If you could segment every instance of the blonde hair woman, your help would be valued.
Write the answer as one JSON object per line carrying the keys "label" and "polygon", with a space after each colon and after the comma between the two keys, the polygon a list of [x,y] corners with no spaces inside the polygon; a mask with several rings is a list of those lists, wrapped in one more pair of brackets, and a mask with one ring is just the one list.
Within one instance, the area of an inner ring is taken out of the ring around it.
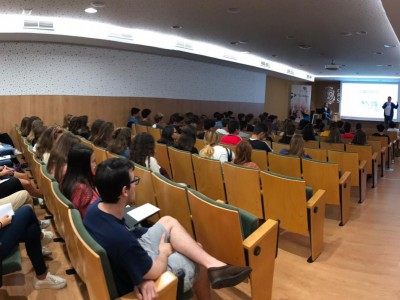
{"label": "blonde hair woman", "polygon": [[305,144],[304,140],[302,136],[298,134],[296,134],[292,136],[292,137],[289,150],[285,149],[282,149],[279,153],[279,154],[297,156],[299,157],[311,159],[311,157],[305,153],[304,148]]}
{"label": "blonde hair woman", "polygon": [[203,149],[200,150],[199,154],[201,157],[205,157],[213,159],[219,160],[222,162],[228,162],[232,161],[235,157],[234,153],[230,149],[222,147],[223,146],[218,145],[220,138],[220,136],[214,130],[210,130],[205,133],[204,137],[204,141],[206,145]]}

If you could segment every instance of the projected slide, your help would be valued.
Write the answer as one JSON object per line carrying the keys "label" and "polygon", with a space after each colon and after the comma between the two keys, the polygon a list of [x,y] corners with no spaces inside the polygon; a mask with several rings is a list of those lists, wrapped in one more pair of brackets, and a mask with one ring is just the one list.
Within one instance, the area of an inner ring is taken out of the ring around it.
{"label": "projected slide", "polygon": [[[348,83],[342,82],[341,87],[341,95],[340,112],[341,118],[377,121],[383,121],[383,111],[382,106],[386,101],[388,96],[392,96],[392,102],[396,105],[398,98],[398,84],[366,83]],[[394,112],[394,120],[397,120],[397,109]]]}

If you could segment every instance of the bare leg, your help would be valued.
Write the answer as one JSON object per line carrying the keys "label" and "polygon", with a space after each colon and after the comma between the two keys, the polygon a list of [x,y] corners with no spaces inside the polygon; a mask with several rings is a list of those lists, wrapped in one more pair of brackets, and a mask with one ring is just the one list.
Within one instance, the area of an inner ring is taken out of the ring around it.
{"label": "bare leg", "polygon": [[178,221],[171,217],[163,217],[158,221],[166,228],[170,235],[170,243],[174,250],[182,254],[198,264],[207,268],[224,266],[226,264],[218,260],[210,255],[205,251],[202,248],[186,231]]}
{"label": "bare leg", "polygon": [[21,183],[24,188],[32,197],[41,198],[43,197],[42,193],[31,185],[30,181],[25,179],[19,179]]}

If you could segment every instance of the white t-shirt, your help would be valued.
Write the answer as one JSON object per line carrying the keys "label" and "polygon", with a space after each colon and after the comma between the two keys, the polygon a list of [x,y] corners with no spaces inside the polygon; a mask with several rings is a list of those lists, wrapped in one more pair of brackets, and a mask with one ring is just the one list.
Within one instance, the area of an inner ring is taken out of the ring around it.
{"label": "white t-shirt", "polygon": [[390,116],[391,110],[391,103],[388,103],[384,110],[385,117],[386,116]]}
{"label": "white t-shirt", "polygon": [[225,135],[229,134],[227,131],[222,128],[219,129],[218,130],[217,128],[216,133],[220,134]]}
{"label": "white t-shirt", "polygon": [[156,173],[160,173],[160,168],[161,168],[157,161],[154,157],[150,157],[150,164],[149,161],[146,157],[145,163],[147,168],[149,168],[151,171]]}
{"label": "white t-shirt", "polygon": [[[220,163],[227,162],[228,162],[228,154],[227,149],[219,145],[217,145],[212,148],[214,148],[214,152],[212,157],[210,158],[214,159],[219,160],[222,162]],[[233,161],[235,157],[235,154],[229,148],[228,151],[231,151],[232,153],[232,157],[231,161]]]}

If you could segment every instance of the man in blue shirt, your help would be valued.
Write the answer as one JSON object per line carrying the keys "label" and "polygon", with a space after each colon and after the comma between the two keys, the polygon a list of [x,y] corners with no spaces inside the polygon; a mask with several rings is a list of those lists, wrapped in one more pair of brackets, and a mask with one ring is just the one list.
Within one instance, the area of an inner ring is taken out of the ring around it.
{"label": "man in blue shirt", "polygon": [[384,120],[385,128],[386,130],[389,126],[389,124],[393,119],[394,113],[394,109],[397,109],[398,107],[398,102],[396,105],[390,101],[393,99],[389,96],[387,99],[387,100],[382,107],[384,110]]}
{"label": "man in blue shirt", "polygon": [[148,229],[138,228],[130,232],[125,225],[124,214],[126,205],[134,204],[135,196],[135,187],[141,179],[134,176],[134,166],[132,162],[121,158],[105,160],[96,168],[95,183],[101,197],[88,208],[84,221],[84,225],[92,236],[107,252],[117,287],[120,296],[134,290],[138,296],[145,300],[157,295],[153,280],[157,279],[168,268],[173,271],[183,268],[185,272],[185,290],[189,289],[192,283],[198,299],[210,299],[210,283],[213,288],[220,288],[234,286],[248,277],[251,272],[251,267],[240,267],[227,265],[208,254],[194,241],[177,220],[170,217],[163,217],[154,225]]}
{"label": "man in blue shirt", "polygon": [[135,107],[131,108],[131,116],[128,117],[127,123],[127,127],[131,128],[132,126],[132,124],[139,124],[139,118],[138,120],[140,109],[138,108]]}

